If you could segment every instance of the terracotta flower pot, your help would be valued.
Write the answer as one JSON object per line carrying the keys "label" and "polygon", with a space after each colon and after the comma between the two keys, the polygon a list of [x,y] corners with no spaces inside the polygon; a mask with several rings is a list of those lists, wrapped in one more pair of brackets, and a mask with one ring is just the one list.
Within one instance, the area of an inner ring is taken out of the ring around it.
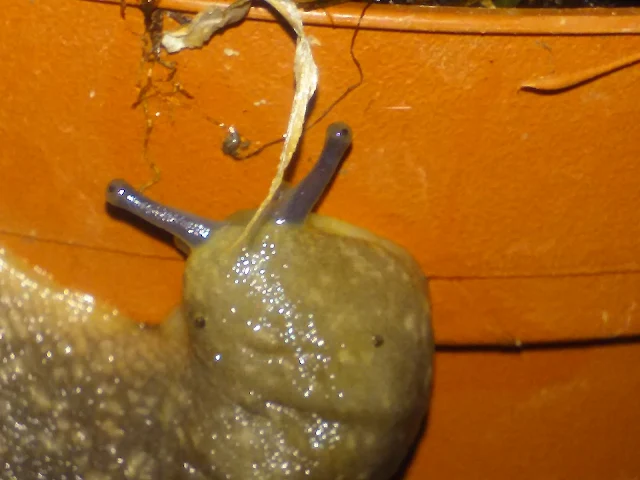
{"label": "terracotta flower pot", "polygon": [[[430,277],[437,343],[445,346],[437,356],[435,392],[426,436],[406,477],[414,479],[624,479],[640,474],[639,344],[631,340],[600,345],[611,339],[640,334],[640,162],[640,67],[631,65],[561,92],[546,95],[520,89],[523,84],[547,75],[570,75],[621,61],[640,52],[640,17],[636,10],[542,11],[502,11],[372,6],[363,19],[354,50],[364,72],[364,82],[306,136],[294,177],[304,174],[319,151],[326,122],[341,119],[353,127],[356,145],[320,210],[386,236],[410,250]],[[277,161],[278,146],[246,161],[233,161],[220,153],[223,132],[211,120],[232,124],[253,141],[268,142],[284,132],[291,100],[293,43],[264,10],[253,11],[249,20],[217,37],[204,49],[179,54],[177,79],[194,100],[179,95],[152,104],[153,129],[146,160],[143,154],[145,116],[132,106],[140,76],[142,17],[131,8],[124,22],[113,5],[71,0],[39,0],[35,2],[9,2],[1,8],[0,53],[4,73],[0,86],[0,243],[54,274],[60,281],[111,302],[137,318],[157,322],[178,302],[183,261],[174,249],[106,213],[103,190],[112,178],[123,177],[140,186],[152,177],[149,158],[157,164],[162,178],[149,192],[155,199],[214,218],[257,205],[265,194]],[[348,51],[362,6],[348,4],[305,14],[322,77],[312,120],[359,77]]]}

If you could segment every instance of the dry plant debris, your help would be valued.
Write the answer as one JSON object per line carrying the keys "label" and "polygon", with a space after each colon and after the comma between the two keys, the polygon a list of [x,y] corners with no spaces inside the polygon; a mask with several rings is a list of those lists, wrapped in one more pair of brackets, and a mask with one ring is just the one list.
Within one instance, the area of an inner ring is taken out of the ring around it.
{"label": "dry plant debris", "polygon": [[[310,40],[305,33],[301,15],[294,0],[266,0],[283,18],[293,30],[297,37],[294,62],[295,90],[293,102],[278,166],[267,195],[250,222],[238,242],[244,241],[251,233],[267,207],[282,185],[286,170],[296,150],[303,131],[308,105],[316,90],[318,79],[318,69],[313,57]],[[148,59],[152,65],[160,63],[171,71],[167,80],[172,81],[175,71],[175,64],[165,62],[161,59],[159,44],[169,53],[177,53],[184,49],[203,48],[216,33],[229,26],[241,22],[245,17],[251,6],[251,0],[239,0],[226,7],[212,5],[204,10],[188,21],[184,21],[180,27],[171,31],[162,31],[164,12],[157,10],[157,0],[144,0],[140,6],[145,14],[146,30],[149,36]],[[147,142],[153,126],[153,117],[146,106],[149,99],[156,95],[167,96],[154,91],[155,87],[151,77],[152,67],[150,67],[147,84],[141,88],[138,103],[144,107],[147,120]],[[174,83],[174,89],[169,95],[181,94],[189,96],[179,84]],[[156,183],[159,173],[156,167],[152,164],[156,175],[150,184]],[[121,10],[124,14],[125,0],[121,0]]]}

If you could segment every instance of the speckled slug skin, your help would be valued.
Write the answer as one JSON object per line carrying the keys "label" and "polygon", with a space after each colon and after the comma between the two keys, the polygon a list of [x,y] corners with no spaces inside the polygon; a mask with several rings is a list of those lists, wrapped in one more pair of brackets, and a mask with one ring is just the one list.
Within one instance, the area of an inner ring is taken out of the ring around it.
{"label": "speckled slug skin", "polygon": [[144,327],[84,294],[67,290],[0,249],[0,468],[2,479],[110,479],[386,479],[393,473],[413,442],[427,405],[431,375],[432,342],[422,274],[412,260],[379,242],[325,231],[308,221],[305,227],[266,225],[252,245],[239,253],[229,248],[242,227],[229,225],[216,233],[212,240],[193,251],[186,264],[183,306],[160,327]]}
{"label": "speckled slug skin", "polygon": [[[87,480],[187,478],[182,469],[189,440],[181,432],[184,412],[188,412],[190,397],[179,388],[188,375],[186,343],[163,334],[160,328],[143,330],[139,325],[97,302],[91,296],[61,288],[42,273],[31,270],[0,248],[0,470],[2,479],[83,479]],[[197,474],[193,478],[208,478]]]}

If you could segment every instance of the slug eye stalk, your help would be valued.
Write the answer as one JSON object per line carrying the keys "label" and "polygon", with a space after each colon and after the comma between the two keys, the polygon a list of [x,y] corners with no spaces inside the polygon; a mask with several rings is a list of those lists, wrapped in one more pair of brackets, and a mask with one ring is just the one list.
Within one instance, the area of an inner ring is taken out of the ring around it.
{"label": "slug eye stalk", "polygon": [[215,230],[221,227],[223,223],[210,220],[163,205],[148,198],[138,191],[128,183],[123,180],[118,179],[112,181],[107,188],[106,201],[115,207],[122,209],[171,234],[177,240],[178,246],[188,254],[194,248],[205,242]]}
{"label": "slug eye stalk", "polygon": [[274,217],[278,223],[290,222],[295,223],[301,223],[313,209],[331,181],[352,142],[352,133],[350,128],[346,123],[338,122],[330,125],[327,130],[324,147],[320,156],[314,167],[302,181],[284,196],[275,212]]}

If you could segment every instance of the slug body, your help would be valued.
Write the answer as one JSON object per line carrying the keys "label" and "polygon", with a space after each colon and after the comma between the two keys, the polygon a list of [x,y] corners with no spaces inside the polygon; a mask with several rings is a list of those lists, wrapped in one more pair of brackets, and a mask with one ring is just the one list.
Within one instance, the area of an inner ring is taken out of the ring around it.
{"label": "slug body", "polygon": [[209,221],[153,203],[121,181],[114,181],[108,188],[107,200],[171,232],[188,255],[185,272],[183,303],[160,327],[142,326],[88,296],[61,288],[46,275],[30,269],[0,248],[0,478],[5,479],[143,480],[174,479],[387,479],[396,471],[416,437],[429,400],[433,346],[425,281],[417,264],[399,247],[346,223],[309,214],[335,172],[350,142],[350,131],[343,123],[330,126],[323,154],[311,173],[297,187],[281,191],[252,235],[238,245],[249,215],[240,213],[223,222]]}

